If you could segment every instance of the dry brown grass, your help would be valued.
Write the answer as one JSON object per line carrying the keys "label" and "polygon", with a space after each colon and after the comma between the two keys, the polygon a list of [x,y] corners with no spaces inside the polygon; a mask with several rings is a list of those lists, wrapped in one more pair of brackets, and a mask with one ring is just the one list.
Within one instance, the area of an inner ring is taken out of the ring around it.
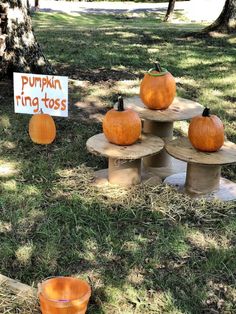
{"label": "dry brown grass", "polygon": [[26,296],[25,293],[20,293],[13,292],[10,288],[5,285],[1,285],[0,288],[0,313],[3,314],[39,314],[41,313],[39,309],[38,301],[36,296],[29,296],[31,295]]}

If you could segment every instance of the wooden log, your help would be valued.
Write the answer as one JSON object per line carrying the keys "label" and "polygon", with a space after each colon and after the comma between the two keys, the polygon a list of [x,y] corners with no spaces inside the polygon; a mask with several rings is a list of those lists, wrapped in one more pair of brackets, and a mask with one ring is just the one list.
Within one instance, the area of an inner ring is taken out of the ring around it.
{"label": "wooden log", "polygon": [[9,287],[10,290],[18,294],[20,293],[21,294],[24,296],[30,296],[28,295],[36,296],[37,292],[38,291],[34,288],[28,285],[22,283],[17,280],[12,279],[1,274],[0,275],[0,286],[4,286]]}

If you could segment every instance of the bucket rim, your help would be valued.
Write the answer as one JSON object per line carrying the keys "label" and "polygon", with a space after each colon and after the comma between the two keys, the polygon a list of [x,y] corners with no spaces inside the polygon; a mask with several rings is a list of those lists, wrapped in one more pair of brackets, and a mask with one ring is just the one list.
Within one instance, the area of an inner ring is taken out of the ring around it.
{"label": "bucket rim", "polygon": [[[91,287],[87,281],[83,279],[69,276],[52,276],[54,277],[49,277],[44,280],[40,283],[38,285],[38,295],[41,295],[49,301],[52,302],[62,302],[66,304],[67,303],[75,302],[82,303],[89,299],[91,295],[91,291],[92,291]],[[75,279],[81,281],[87,285],[88,291],[83,295],[79,298],[76,298],[68,300],[62,301],[48,298],[43,292],[42,290],[42,286],[47,282],[54,279],[66,279],[64,278],[69,279],[67,278]]]}

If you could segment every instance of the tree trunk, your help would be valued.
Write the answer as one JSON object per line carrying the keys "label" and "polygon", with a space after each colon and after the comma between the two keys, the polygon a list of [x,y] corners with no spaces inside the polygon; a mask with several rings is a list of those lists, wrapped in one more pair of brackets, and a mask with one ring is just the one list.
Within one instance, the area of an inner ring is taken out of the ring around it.
{"label": "tree trunk", "polygon": [[53,70],[50,64],[45,58],[32,30],[32,22],[30,16],[29,5],[28,0],[1,0],[0,7],[0,78],[7,77],[12,77],[12,72],[27,72],[40,74],[53,74]]}
{"label": "tree trunk", "polygon": [[166,22],[171,20],[172,18],[173,13],[175,5],[176,0],[169,0],[168,8],[164,19],[163,21]]}
{"label": "tree trunk", "polygon": [[35,0],[35,10],[38,10],[39,8],[39,0]]}
{"label": "tree trunk", "polygon": [[235,32],[236,30],[236,0],[226,0],[224,7],[220,15],[215,22],[214,22],[203,30],[205,32],[210,32],[214,31],[224,33],[228,33]]}

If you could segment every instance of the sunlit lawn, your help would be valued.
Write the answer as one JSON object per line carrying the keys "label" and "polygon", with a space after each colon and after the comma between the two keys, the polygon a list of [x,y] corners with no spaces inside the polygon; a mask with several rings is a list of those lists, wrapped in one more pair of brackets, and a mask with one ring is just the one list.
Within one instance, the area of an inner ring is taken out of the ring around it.
{"label": "sunlit lawn", "polygon": [[[197,39],[187,33],[202,29],[202,25],[196,24],[170,24],[160,23],[160,14],[144,14],[140,18],[132,17],[128,18],[122,15],[115,17],[111,15],[75,15],[71,16],[59,14],[38,14],[35,18],[35,29],[38,37],[43,46],[46,53],[52,62],[61,73],[76,79],[95,81],[107,80],[138,79],[144,71],[151,67],[153,61],[157,59],[171,71],[177,79],[178,85],[178,94],[184,97],[197,100],[203,104],[209,106],[224,119],[228,135],[232,140],[236,133],[231,120],[235,117],[232,110],[236,97],[235,83],[236,79],[235,65],[236,61],[236,40],[235,36],[199,37]],[[48,29],[50,29],[50,36],[48,36]]]}
{"label": "sunlit lawn", "polygon": [[[69,119],[56,119],[58,132],[56,141],[48,147],[37,146],[30,141],[27,130],[29,116],[13,115],[12,91],[1,84],[2,103],[0,120],[1,134],[0,146],[1,150],[0,171],[1,180],[0,248],[0,268],[2,273],[30,284],[36,283],[46,277],[58,275],[72,275],[84,277],[92,284],[93,292],[88,313],[125,313],[236,313],[236,252],[235,243],[236,221],[235,202],[222,203],[192,200],[163,185],[154,187],[142,185],[129,190],[114,188],[95,188],[90,185],[94,169],[106,167],[105,159],[92,156],[86,151],[85,144],[89,137],[101,131],[101,123],[73,105],[76,101],[89,101],[100,105],[99,110],[109,107],[119,91],[126,96],[138,91],[139,78],[145,70],[150,68],[156,58],[175,75],[178,87],[178,95],[195,100],[212,108],[223,120],[228,138],[236,142],[236,113],[235,109],[236,91],[235,37],[195,37],[186,33],[202,29],[202,25],[165,25],[160,22],[160,15],[144,15],[140,17],[112,16],[41,14],[34,16],[35,31],[45,53],[60,74],[74,79],[70,86],[71,111]],[[234,165],[223,169],[224,176],[236,181],[236,171]],[[86,84],[79,83],[75,80],[85,80]]]}

